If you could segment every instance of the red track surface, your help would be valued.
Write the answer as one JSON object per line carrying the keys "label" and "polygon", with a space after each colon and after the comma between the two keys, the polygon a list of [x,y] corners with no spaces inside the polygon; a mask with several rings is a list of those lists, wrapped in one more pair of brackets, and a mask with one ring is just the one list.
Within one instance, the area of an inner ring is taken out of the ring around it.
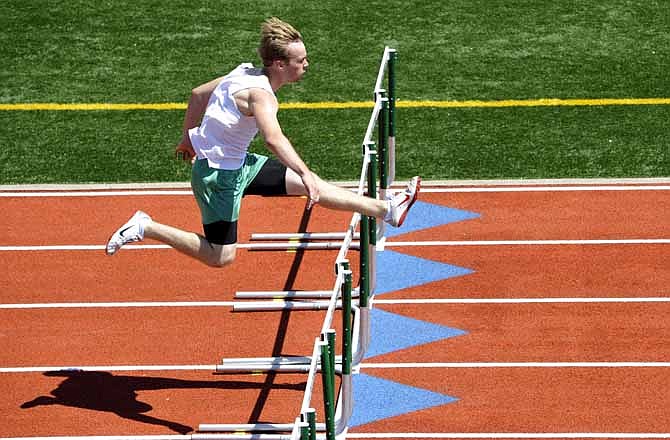
{"label": "red track surface", "polygon": [[[459,398],[457,402],[356,427],[352,433],[670,433],[668,366],[485,366],[479,363],[670,362],[670,302],[535,302],[419,304],[384,304],[384,300],[429,299],[670,298],[669,243],[641,243],[631,244],[493,244],[389,247],[395,251],[472,269],[475,273],[381,295],[375,307],[429,322],[467,330],[467,334],[368,359],[362,372]],[[201,423],[291,422],[297,414],[303,394],[304,375],[215,375],[206,370],[87,373],[68,377],[40,372],[0,372],[0,413],[4,418],[2,437],[82,435],[147,435],[189,432]],[[321,312],[232,313],[229,307],[108,307],[0,309],[0,367],[213,365],[223,357],[262,357],[277,354],[309,355],[324,318]],[[0,277],[4,304],[187,301],[230,301],[239,290],[332,289],[335,251],[310,251],[305,253],[240,251],[232,269],[213,270],[167,249],[125,249],[111,259],[101,250],[0,251],[4,269]],[[388,243],[420,241],[607,240],[670,238],[668,190],[644,191],[575,191],[423,193],[421,201],[479,213],[479,218],[395,237]],[[198,211],[190,196],[139,196],[0,198],[5,221],[0,246],[99,245],[138,207],[163,222],[198,231]],[[297,232],[303,220],[303,199],[247,199],[243,210],[240,237],[245,243],[251,232]],[[308,219],[309,231],[344,231],[351,216],[317,208]],[[381,368],[379,364],[424,363],[414,368]],[[431,366],[425,363],[474,363]]]}

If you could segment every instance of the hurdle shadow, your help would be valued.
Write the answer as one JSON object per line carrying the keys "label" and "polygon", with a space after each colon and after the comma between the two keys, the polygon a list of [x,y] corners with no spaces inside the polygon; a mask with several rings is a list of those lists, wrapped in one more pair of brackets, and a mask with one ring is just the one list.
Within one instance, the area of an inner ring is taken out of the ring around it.
{"label": "hurdle shadow", "polygon": [[[277,372],[268,372],[264,383],[254,406],[249,416],[248,423],[260,423],[260,416],[266,405],[269,394],[276,385]],[[289,354],[283,352],[288,328],[291,316],[291,310],[282,310],[280,314],[277,332],[273,346],[271,356],[276,357]],[[305,255],[305,249],[299,249],[295,252],[293,261],[282,290],[287,291],[293,289],[298,274],[301,268]],[[313,210],[304,208],[297,232],[303,233],[308,231],[309,224]]]}
{"label": "hurdle shadow", "polygon": [[[203,388],[236,390],[251,389],[262,389],[264,385],[257,382],[235,381],[186,380],[170,378],[150,377],[118,376],[108,372],[75,371],[55,371],[43,373],[49,377],[66,377],[48,396],[43,395],[24,403],[19,407],[26,409],[42,406],[57,405],[112,413],[122,418],[138,422],[165,427],[181,434],[192,432],[195,428],[173,421],[160,419],[147,414],[154,408],[149,404],[138,400],[138,391],[144,391],[170,389],[192,389]],[[306,384],[275,384],[276,388],[303,391]]]}

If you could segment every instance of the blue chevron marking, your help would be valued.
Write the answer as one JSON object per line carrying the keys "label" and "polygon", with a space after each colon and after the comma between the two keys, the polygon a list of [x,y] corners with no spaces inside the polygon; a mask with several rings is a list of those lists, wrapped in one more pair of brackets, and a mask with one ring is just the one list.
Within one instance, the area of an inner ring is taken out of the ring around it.
{"label": "blue chevron marking", "polygon": [[354,411],[349,421],[349,428],[404,414],[454,402],[459,399],[453,397],[379,378],[364,374],[358,374],[353,376]]}
{"label": "blue chevron marking", "polygon": [[480,217],[478,213],[446,207],[446,206],[437,205],[419,201],[416,201],[408,214],[406,219],[402,226],[398,228],[387,226],[385,232],[386,237],[391,237],[416,231]]}
{"label": "blue chevron marking", "polygon": [[376,254],[377,259],[376,266],[377,267],[376,278],[375,294],[382,294],[445,279],[466,275],[474,272],[469,269],[434,261],[399,253],[393,251],[385,250]]}
{"label": "blue chevron marking", "polygon": [[371,341],[366,353],[365,358],[376,356],[444,339],[463,335],[468,333],[462,330],[419,320],[377,309],[371,309]]}

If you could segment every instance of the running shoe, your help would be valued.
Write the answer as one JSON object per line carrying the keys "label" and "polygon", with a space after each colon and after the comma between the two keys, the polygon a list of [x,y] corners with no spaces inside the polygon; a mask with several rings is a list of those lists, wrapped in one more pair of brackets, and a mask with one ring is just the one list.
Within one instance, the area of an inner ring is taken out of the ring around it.
{"label": "running shoe", "polygon": [[140,241],[144,239],[144,228],[151,220],[150,216],[141,211],[137,211],[132,217],[111,236],[106,246],[106,253],[110,256],[114,254],[123,246],[128,243]]}
{"label": "running shoe", "polygon": [[403,223],[411,206],[414,204],[417,199],[420,190],[421,182],[421,178],[418,176],[414,176],[410,181],[405,190],[392,196],[390,200],[390,214],[386,220],[390,224],[395,227],[400,227]]}

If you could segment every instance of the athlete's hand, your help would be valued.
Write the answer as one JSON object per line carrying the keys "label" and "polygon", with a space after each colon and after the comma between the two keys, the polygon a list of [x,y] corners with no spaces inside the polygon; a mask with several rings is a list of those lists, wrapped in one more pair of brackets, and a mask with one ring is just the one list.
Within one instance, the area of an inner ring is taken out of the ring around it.
{"label": "athlete's hand", "polygon": [[194,164],[195,158],[195,151],[191,145],[182,141],[175,149],[175,156],[176,160],[189,161]]}
{"label": "athlete's hand", "polygon": [[320,195],[318,185],[315,178],[311,172],[307,172],[302,177],[302,181],[304,186],[307,191],[308,200],[307,209],[310,209],[319,202]]}

